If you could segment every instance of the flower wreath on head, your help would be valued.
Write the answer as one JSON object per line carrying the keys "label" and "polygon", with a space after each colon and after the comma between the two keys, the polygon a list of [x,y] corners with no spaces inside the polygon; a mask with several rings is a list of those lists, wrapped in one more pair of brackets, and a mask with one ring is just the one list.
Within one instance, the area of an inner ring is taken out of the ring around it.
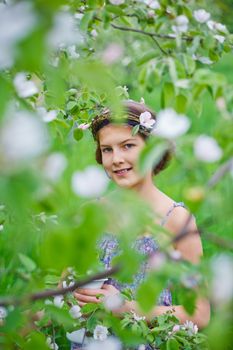
{"label": "flower wreath on head", "polygon": [[[146,136],[149,136],[151,132],[154,128],[156,123],[156,121],[150,112],[146,110],[143,112],[139,114],[134,113],[127,108],[127,105],[126,108],[126,112],[127,112],[126,116],[122,118],[123,122],[135,128],[135,135],[138,131],[142,134]],[[111,113],[109,109],[105,108],[101,113],[94,118],[93,119],[91,123],[91,128],[92,134],[95,140],[98,132],[100,129],[114,121],[114,120],[115,119],[111,118]]]}

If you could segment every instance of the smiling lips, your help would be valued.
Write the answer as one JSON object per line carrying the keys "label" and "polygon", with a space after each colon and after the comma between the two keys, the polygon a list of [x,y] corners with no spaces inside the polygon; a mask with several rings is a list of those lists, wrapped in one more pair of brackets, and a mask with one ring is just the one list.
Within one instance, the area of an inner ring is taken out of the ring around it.
{"label": "smiling lips", "polygon": [[116,170],[113,172],[119,176],[123,176],[129,172],[132,168],[133,167],[129,168],[126,168],[118,170]]}

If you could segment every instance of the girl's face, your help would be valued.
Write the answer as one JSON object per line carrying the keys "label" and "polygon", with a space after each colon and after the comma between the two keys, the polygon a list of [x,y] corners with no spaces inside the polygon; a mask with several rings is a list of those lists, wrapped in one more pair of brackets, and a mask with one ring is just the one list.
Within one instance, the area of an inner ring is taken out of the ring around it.
{"label": "girl's face", "polygon": [[124,188],[133,188],[143,182],[145,177],[141,176],[137,170],[137,164],[140,152],[141,152],[145,145],[143,138],[139,135],[132,136],[132,127],[125,125],[118,125],[110,124],[99,130],[99,141],[102,157],[102,164],[108,174],[117,185]]}

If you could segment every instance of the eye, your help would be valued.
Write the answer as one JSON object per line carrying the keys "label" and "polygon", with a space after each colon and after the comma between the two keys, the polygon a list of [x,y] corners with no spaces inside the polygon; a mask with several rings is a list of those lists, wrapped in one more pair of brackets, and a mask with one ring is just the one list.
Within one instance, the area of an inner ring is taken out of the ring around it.
{"label": "eye", "polygon": [[128,143],[124,145],[124,147],[125,149],[129,149],[135,146],[135,145],[131,143]]}
{"label": "eye", "polygon": [[110,147],[106,147],[102,149],[102,153],[108,153],[112,150],[111,149]]}

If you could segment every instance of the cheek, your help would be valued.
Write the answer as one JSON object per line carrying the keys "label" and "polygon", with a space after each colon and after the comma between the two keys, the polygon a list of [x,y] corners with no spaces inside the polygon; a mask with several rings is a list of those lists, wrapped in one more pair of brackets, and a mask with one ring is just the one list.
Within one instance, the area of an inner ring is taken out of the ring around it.
{"label": "cheek", "polygon": [[111,160],[109,155],[102,153],[102,164],[104,168],[105,166],[105,168],[109,166],[111,164]]}

